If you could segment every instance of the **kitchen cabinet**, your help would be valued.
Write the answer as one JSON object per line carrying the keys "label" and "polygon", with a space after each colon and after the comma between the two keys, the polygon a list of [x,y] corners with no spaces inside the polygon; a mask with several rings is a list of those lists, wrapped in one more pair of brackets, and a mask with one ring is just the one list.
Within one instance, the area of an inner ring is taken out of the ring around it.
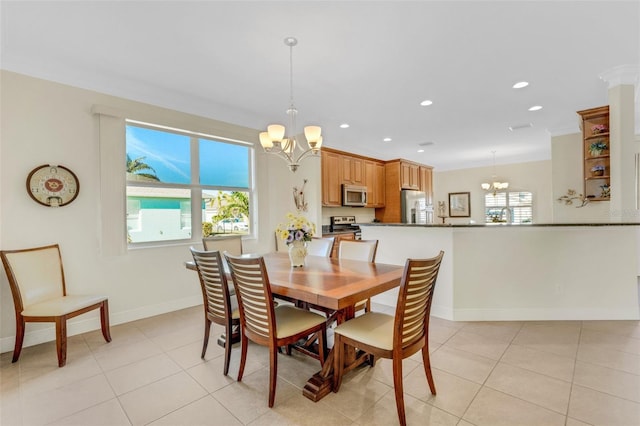
{"label": "kitchen cabinet", "polygon": [[365,186],[365,179],[364,160],[353,156],[346,155],[342,155],[341,158],[342,183],[345,184],[360,185]]}
{"label": "kitchen cabinet", "polygon": [[365,180],[367,188],[367,207],[384,207],[385,203],[385,168],[384,163],[370,160],[364,160],[365,174]]}
{"label": "kitchen cabinet", "polygon": [[432,167],[404,160],[398,159],[389,161],[385,163],[385,204],[383,208],[376,208],[375,215],[376,219],[381,222],[390,223],[402,223],[401,200],[401,191],[404,189],[417,190],[422,190],[426,193],[427,203],[432,203],[433,198],[432,177]]}
{"label": "kitchen cabinet", "polygon": [[584,195],[591,201],[602,201],[610,199],[610,186],[611,166],[610,159],[609,106],[604,106],[576,112],[581,116],[581,124],[583,143],[583,161]]}
{"label": "kitchen cabinet", "polygon": [[419,170],[420,180],[419,178],[420,185],[419,190],[425,192],[426,196],[426,205],[433,205],[433,196],[432,171],[432,167],[423,166],[419,166]]}
{"label": "kitchen cabinet", "polygon": [[378,160],[324,147],[321,151],[322,206],[327,207],[336,207],[342,205],[342,184],[367,186],[367,207],[382,207],[385,203],[385,169],[384,162]]}
{"label": "kitchen cabinet", "polygon": [[404,161],[400,161],[400,173],[401,187],[402,189],[419,190],[420,188],[420,182],[419,178],[420,176],[419,165],[417,164]]}
{"label": "kitchen cabinet", "polygon": [[342,158],[340,154],[325,149],[321,149],[321,171],[322,193],[322,205],[328,207],[337,207],[342,205],[342,197],[341,188],[342,178],[340,173],[342,165]]}

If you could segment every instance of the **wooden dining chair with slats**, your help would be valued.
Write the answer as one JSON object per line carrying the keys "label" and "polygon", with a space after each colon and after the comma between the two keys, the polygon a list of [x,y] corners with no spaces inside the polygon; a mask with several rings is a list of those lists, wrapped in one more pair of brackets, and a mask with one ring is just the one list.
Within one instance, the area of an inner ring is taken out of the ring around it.
{"label": "wooden dining chair with slats", "polygon": [[[378,240],[341,240],[338,249],[338,259],[344,259],[359,260],[374,263],[377,252]],[[357,303],[355,307],[356,312],[363,310],[368,313],[371,309],[371,299],[367,299]]]}
{"label": "wooden dining chair with slats", "polygon": [[334,331],[334,363],[333,392],[339,392],[343,375],[347,371],[344,367],[345,344],[369,354],[371,366],[375,365],[375,357],[392,359],[395,395],[398,417],[401,425],[406,425],[406,419],[403,394],[402,360],[421,350],[424,369],[431,393],[435,396],[436,390],[431,370],[428,341],[429,318],[437,276],[444,253],[442,250],[437,256],[429,259],[407,259],[400,286],[395,316],[374,312],[369,312],[338,325]]}
{"label": "wooden dining chair with slats", "polygon": [[95,309],[100,309],[101,330],[105,341],[110,342],[108,298],[101,295],[67,294],[65,278],[59,244],[18,250],[4,250],[0,252],[5,271],[9,281],[14,303],[16,322],[16,336],[12,362],[18,361],[23,345],[26,322],[55,322],[58,367],[62,367],[66,364],[67,348],[67,320]]}
{"label": "wooden dining chair with slats", "polygon": [[319,238],[313,237],[311,241],[307,243],[307,247],[308,255],[312,255],[324,257],[330,257],[333,247],[335,241],[335,237],[327,237]]}
{"label": "wooden dining chair with slats", "polygon": [[236,297],[230,294],[229,287],[221,256],[219,251],[202,251],[191,247],[190,249],[197,269],[202,292],[205,320],[204,337],[201,358],[204,359],[207,349],[210,335],[211,323],[222,325],[225,329],[225,358],[223,372],[224,376],[228,374],[232,344],[239,339],[240,326],[239,311]]}
{"label": "wooden dining chair with slats", "polygon": [[203,247],[207,251],[212,251],[216,250],[221,253],[228,252],[233,255],[239,255],[243,254],[242,237],[241,235],[230,235],[216,235],[202,238]]}
{"label": "wooden dining chair with slats", "polygon": [[254,343],[269,347],[270,367],[269,390],[268,406],[273,408],[276,389],[278,348],[289,345],[318,332],[318,353],[307,353],[320,361],[324,365],[326,348],[326,327],[325,318],[321,315],[286,304],[274,306],[270,284],[264,260],[261,256],[239,257],[225,253],[238,299],[240,312],[241,334],[241,360],[237,380],[242,381],[246,360],[249,339]]}

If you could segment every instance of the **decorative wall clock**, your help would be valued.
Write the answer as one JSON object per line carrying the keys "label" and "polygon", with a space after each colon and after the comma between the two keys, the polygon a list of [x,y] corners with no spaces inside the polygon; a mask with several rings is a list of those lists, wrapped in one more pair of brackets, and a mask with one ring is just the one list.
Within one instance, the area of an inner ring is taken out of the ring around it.
{"label": "decorative wall clock", "polygon": [[79,182],[77,176],[69,169],[63,166],[57,165],[41,165],[32,170],[29,174],[26,181],[27,191],[33,200],[47,207],[57,207],[64,206],[75,200],[79,192]]}

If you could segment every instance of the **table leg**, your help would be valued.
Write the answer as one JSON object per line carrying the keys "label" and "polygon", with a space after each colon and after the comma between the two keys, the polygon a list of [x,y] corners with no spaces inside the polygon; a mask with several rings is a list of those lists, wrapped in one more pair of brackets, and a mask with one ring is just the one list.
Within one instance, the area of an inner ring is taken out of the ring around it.
{"label": "table leg", "polygon": [[[303,395],[312,401],[317,402],[332,391],[333,381],[333,368],[334,348],[331,348],[329,354],[326,358],[322,370],[315,374],[308,380],[303,389]],[[354,348],[348,346],[345,355],[345,372],[353,369],[365,362],[367,358],[366,354],[357,352]],[[338,324],[354,317],[356,312],[353,306],[339,311],[337,311],[335,317]]]}

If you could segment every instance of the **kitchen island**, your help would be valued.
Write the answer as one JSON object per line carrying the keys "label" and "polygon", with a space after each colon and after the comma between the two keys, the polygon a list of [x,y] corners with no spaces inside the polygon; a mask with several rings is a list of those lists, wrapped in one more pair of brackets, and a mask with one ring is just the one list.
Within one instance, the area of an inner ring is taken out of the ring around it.
{"label": "kitchen island", "polygon": [[[498,320],[565,320],[640,319],[638,287],[640,224],[618,223],[502,225],[417,225],[413,224],[359,223],[363,239],[378,239],[379,243],[376,260],[381,263],[404,264],[407,258],[433,257],[442,249],[445,254],[440,270],[431,313],[444,319],[469,321]],[[375,297],[374,302],[395,306],[397,290]]]}

